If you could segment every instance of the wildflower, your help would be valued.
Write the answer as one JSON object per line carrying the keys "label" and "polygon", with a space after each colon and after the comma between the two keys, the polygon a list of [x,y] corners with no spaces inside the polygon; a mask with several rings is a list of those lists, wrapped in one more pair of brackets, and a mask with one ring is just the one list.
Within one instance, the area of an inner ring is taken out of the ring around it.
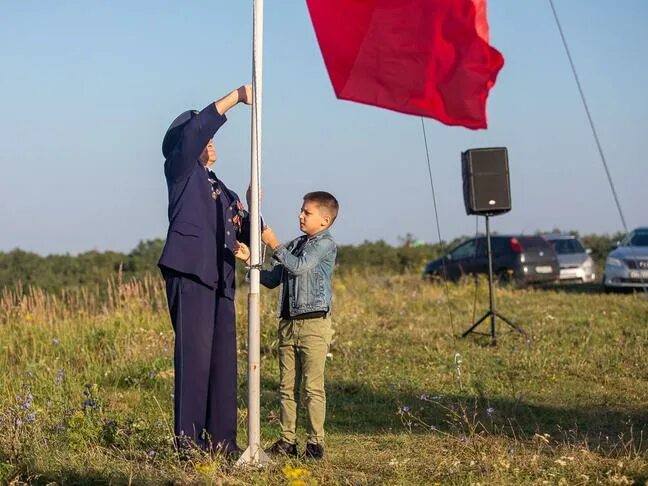
{"label": "wildflower", "polygon": [[58,346],[60,342],[58,337],[54,337],[53,340],[53,344],[54,346]]}
{"label": "wildflower", "polygon": [[36,416],[34,412],[30,412],[25,418],[25,421],[28,423],[35,421]]}
{"label": "wildflower", "polygon": [[86,383],[85,386],[88,390],[92,388],[94,386],[90,383]]}
{"label": "wildflower", "polygon": [[429,401],[429,396],[426,394],[422,394],[419,398],[419,400],[424,401]]}
{"label": "wildflower", "polygon": [[310,476],[310,472],[308,469],[299,467],[294,467],[287,465],[282,468],[282,471],[288,479],[293,480],[291,483],[296,485],[296,480],[304,479]]}
{"label": "wildflower", "polygon": [[489,407],[487,408],[486,409],[486,414],[490,417],[495,413],[495,409],[493,407]]}
{"label": "wildflower", "polygon": [[57,374],[57,376],[55,382],[56,386],[60,386],[62,383],[64,377],[64,373],[62,369],[58,369]]}
{"label": "wildflower", "polygon": [[409,413],[411,409],[410,408],[409,406],[405,405],[401,407],[400,411],[403,413]]}
{"label": "wildflower", "polygon": [[97,404],[93,399],[87,398],[89,399],[84,400],[83,406],[86,407],[93,408],[91,409],[96,409],[98,405]]}
{"label": "wildflower", "polygon": [[16,427],[18,427],[22,426],[23,423],[21,419],[16,419],[15,423]]}
{"label": "wildflower", "polygon": [[388,386],[388,387],[390,390],[394,390],[396,387],[396,385],[392,383],[391,382]]}
{"label": "wildflower", "polygon": [[148,454],[147,452],[148,457],[153,458],[156,456],[156,451],[154,450],[150,450],[149,452],[148,450]]}
{"label": "wildflower", "polygon": [[329,352],[328,354],[327,352],[326,358],[332,360],[333,358],[333,354]]}
{"label": "wildflower", "polygon": [[211,473],[215,468],[214,464],[196,464],[195,467],[196,471],[203,474],[207,475]]}
{"label": "wildflower", "polygon": [[31,402],[33,398],[32,394],[31,393],[27,393],[24,398],[24,401],[21,407],[24,410],[29,410],[31,407]]}
{"label": "wildflower", "polygon": [[430,425],[430,430],[433,431],[437,431],[438,429],[438,427],[434,425]]}

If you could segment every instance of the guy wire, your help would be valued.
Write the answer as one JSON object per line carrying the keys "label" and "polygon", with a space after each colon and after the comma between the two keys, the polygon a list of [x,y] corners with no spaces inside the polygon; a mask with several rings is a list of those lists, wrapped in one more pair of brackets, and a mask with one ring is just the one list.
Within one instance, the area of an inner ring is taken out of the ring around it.
{"label": "guy wire", "polygon": [[[428,145],[425,126],[423,117],[421,117],[421,122],[425,147],[428,170],[435,216],[437,231],[442,258],[443,258],[445,251],[445,246],[442,239],[439,221],[437,204],[435,194],[435,190],[434,186]],[[454,334],[455,329],[453,315],[450,301],[449,288],[445,260],[442,259],[442,262],[444,278],[444,284],[448,309],[452,331]]]}
{"label": "guy wire", "polygon": [[564,46],[579,93],[585,109],[586,113],[604,168],[621,220],[625,233],[628,234],[628,228],[626,222],[616,191],[607,163],[591,114],[589,110],[585,95],[580,82],[567,42],[553,2],[553,0],[549,0],[550,5]]}
{"label": "guy wire", "polygon": [[[476,314],[476,308],[478,288],[478,274],[474,274],[474,290],[473,309],[472,318],[471,322],[475,322]],[[479,221],[478,216],[475,216],[475,241],[478,242],[478,225]],[[477,255],[477,243],[475,246],[474,258],[476,259]]]}
{"label": "guy wire", "polygon": [[[553,0],[549,0],[550,5],[566,52],[571,68],[576,83],[583,103],[590,126],[593,134],[608,181],[619,213],[623,228],[626,235],[629,233],[624,215],[608,166],[591,114],[589,110],[585,95],[580,82],[565,36],[554,5]],[[640,279],[645,296],[648,296],[648,289],[643,278],[640,273]]]}

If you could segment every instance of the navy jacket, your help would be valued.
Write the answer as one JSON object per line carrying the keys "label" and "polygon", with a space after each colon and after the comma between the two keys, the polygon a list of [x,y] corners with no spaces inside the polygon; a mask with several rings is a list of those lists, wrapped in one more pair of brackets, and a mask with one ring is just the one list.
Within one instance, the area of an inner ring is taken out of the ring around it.
{"label": "navy jacket", "polygon": [[245,213],[236,193],[230,190],[200,163],[199,156],[208,142],[226,121],[226,116],[219,114],[212,102],[185,125],[181,140],[169,155],[164,167],[169,199],[168,213],[169,225],[166,242],[158,266],[193,275],[206,285],[219,290],[222,295],[233,298],[235,283],[235,258],[232,252],[237,237],[242,241],[246,240],[240,232]]}

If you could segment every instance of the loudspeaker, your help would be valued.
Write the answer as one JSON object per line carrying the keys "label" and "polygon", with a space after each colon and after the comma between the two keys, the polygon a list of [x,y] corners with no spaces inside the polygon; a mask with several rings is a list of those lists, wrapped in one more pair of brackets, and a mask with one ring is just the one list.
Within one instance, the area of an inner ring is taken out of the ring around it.
{"label": "loudspeaker", "polygon": [[464,202],[467,214],[490,215],[502,214],[511,210],[511,200],[509,178],[509,171],[507,150],[504,146],[496,148],[478,148],[466,150],[462,154],[462,169]]}

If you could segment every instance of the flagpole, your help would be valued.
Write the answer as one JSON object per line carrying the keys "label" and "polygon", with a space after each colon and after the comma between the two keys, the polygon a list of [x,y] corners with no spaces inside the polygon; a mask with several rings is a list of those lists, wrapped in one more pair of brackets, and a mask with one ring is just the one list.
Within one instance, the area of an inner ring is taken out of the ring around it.
{"label": "flagpole", "polygon": [[250,222],[250,243],[251,259],[250,282],[248,297],[248,447],[240,458],[238,464],[260,466],[269,462],[269,458],[262,449],[260,439],[260,263],[261,248],[260,231],[259,202],[261,170],[262,83],[263,39],[263,0],[253,0],[253,74],[252,78],[253,92],[251,139],[251,173]]}

